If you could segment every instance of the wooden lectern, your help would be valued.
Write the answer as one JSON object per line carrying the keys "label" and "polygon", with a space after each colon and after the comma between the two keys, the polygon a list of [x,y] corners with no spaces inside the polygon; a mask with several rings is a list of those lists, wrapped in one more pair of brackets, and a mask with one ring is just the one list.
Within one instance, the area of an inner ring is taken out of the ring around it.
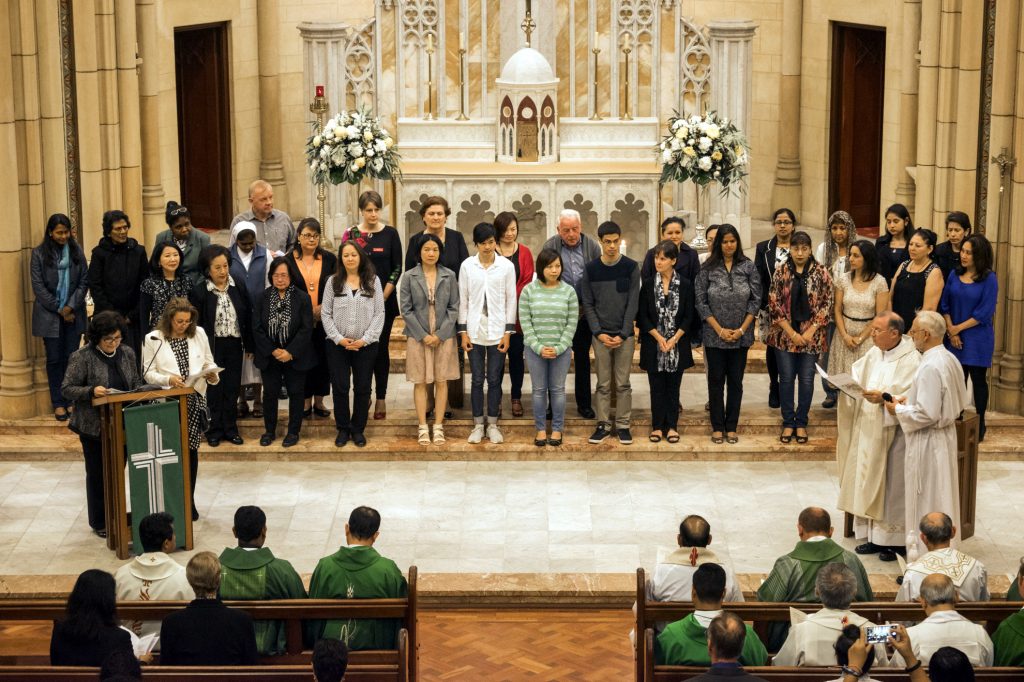
{"label": "wooden lectern", "polygon": [[[961,418],[956,420],[958,485],[960,505],[960,522],[957,532],[957,539],[965,540],[973,536],[975,529],[979,432],[980,420],[977,414],[966,414]],[[844,537],[852,537],[854,533],[854,516],[846,511],[844,515]]]}
{"label": "wooden lectern", "polygon": [[[127,559],[132,535],[131,528],[127,521],[127,508],[125,496],[125,464],[126,442],[123,412],[124,407],[142,401],[173,398],[179,403],[179,421],[181,436],[181,460],[183,469],[185,508],[191,510],[190,454],[188,444],[187,397],[195,389],[185,387],[120,393],[94,398],[92,404],[100,408],[103,453],[104,513],[108,548],[114,551],[119,559]],[[193,548],[192,516],[186,512],[183,525],[186,550]]]}

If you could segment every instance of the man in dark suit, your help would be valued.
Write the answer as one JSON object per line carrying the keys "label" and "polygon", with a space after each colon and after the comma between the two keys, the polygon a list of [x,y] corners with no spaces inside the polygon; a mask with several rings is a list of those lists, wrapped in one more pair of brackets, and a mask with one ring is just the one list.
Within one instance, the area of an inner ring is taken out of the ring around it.
{"label": "man in dark suit", "polygon": [[166,617],[161,628],[161,665],[196,666],[253,665],[258,663],[257,647],[253,622],[250,616],[243,611],[226,607],[218,597],[221,575],[221,565],[216,555],[211,552],[199,552],[187,563],[186,576],[197,597],[187,607]]}
{"label": "man in dark suit", "polygon": [[[773,218],[775,237],[756,244],[755,262],[762,286],[761,314],[759,320],[761,324],[765,324],[769,293],[776,266],[788,259],[791,237],[795,228],[795,216],[791,210],[784,208],[777,210]],[[775,409],[780,408],[778,368],[774,350],[770,347],[766,347],[766,364],[770,382],[769,407]],[[761,330],[762,335],[768,330]]]}
{"label": "man in dark suit", "polygon": [[747,631],[743,621],[735,612],[723,611],[712,620],[707,630],[708,649],[711,661],[711,666],[708,673],[692,678],[693,682],[713,682],[721,678],[743,679],[755,682],[766,682],[763,678],[752,675],[744,671],[738,660],[742,651]]}

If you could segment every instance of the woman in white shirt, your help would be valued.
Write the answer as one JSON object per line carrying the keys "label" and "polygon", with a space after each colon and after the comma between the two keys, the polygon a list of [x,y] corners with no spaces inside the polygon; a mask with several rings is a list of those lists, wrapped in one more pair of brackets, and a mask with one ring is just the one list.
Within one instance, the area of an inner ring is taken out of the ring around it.
{"label": "woman in white shirt", "polygon": [[[188,376],[215,368],[216,364],[205,331],[197,325],[198,311],[186,298],[176,297],[168,302],[154,330],[145,336],[142,349],[142,364],[145,382],[171,388],[183,388]],[[202,435],[209,422],[206,394],[207,384],[219,384],[219,374],[210,371],[193,384],[195,392],[187,397],[188,433],[188,445],[190,453],[190,487],[194,496],[198,464],[198,450]],[[192,517],[196,521],[199,517],[193,498]]]}

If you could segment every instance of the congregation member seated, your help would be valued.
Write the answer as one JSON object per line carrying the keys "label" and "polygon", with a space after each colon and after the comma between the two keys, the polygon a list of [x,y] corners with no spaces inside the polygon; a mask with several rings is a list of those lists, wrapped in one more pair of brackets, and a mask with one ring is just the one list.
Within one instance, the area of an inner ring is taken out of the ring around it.
{"label": "congregation member seated", "polygon": [[[956,594],[954,584],[948,576],[936,573],[925,577],[921,583],[919,601],[927,617],[924,621],[906,630],[913,644],[914,655],[927,667],[933,654],[942,647],[951,646],[963,652],[974,666],[992,666],[994,658],[992,642],[984,627],[969,620],[956,611]],[[904,662],[898,657],[894,657],[893,664],[898,667]]]}
{"label": "congregation member seated", "polygon": [[[174,517],[165,511],[147,515],[140,523],[139,532],[143,553],[119,568],[115,575],[117,600],[122,601],[190,601],[196,597],[186,577],[185,568],[168,555],[176,551],[177,543],[173,525]],[[161,621],[147,621],[133,620],[123,623],[138,637],[155,637],[160,633]],[[152,650],[159,651],[159,642]]]}
{"label": "congregation member seated", "polygon": [[[974,682],[975,678],[974,668],[968,658],[962,651],[950,646],[943,646],[933,654],[928,666],[928,679],[932,682]],[[912,676],[911,682],[917,682]]]}
{"label": "congregation member seated", "polygon": [[[771,663],[776,666],[832,666],[838,652],[835,647],[837,634],[844,634],[848,626],[860,628],[874,625],[865,618],[849,610],[857,589],[857,580],[853,570],[841,563],[830,563],[819,569],[815,582],[815,595],[823,603],[823,608],[817,612],[809,615],[794,615],[794,621],[784,644]],[[875,647],[873,659],[880,667],[888,664],[884,645],[880,644]],[[858,639],[855,633],[853,639]]]}
{"label": "congregation member seated", "polygon": [[344,677],[348,663],[348,650],[344,643],[337,639],[325,638],[317,642],[312,652],[312,664],[314,675],[314,682],[341,682]]}
{"label": "congregation member seated", "polygon": [[221,564],[213,552],[198,552],[188,563],[185,574],[197,597],[185,608],[168,615],[163,622],[160,635],[162,649],[160,661],[161,665],[192,666],[254,665],[258,662],[255,633],[252,619],[246,612],[226,607],[218,596],[221,580]]}
{"label": "congregation member seated", "polygon": [[745,679],[752,682],[765,682],[763,678],[745,672],[739,660],[743,652],[748,629],[741,617],[731,611],[724,611],[711,621],[707,630],[707,647],[711,663],[708,673],[692,678],[692,682],[713,682],[720,678]]}
{"label": "congregation member seated", "polygon": [[[865,628],[859,628],[857,635],[844,629],[844,634],[837,640],[835,645],[837,662],[842,666],[843,675],[832,682],[860,682],[873,679],[867,675],[874,661],[875,647],[867,642]],[[928,682],[929,678],[921,662],[915,656],[912,643],[904,626],[898,624],[893,626],[896,630],[887,637],[886,644],[892,647],[907,665],[903,672],[908,673],[910,682]],[[965,664],[968,674],[961,677],[935,677],[935,658],[933,658],[933,666],[929,671],[932,675],[931,679],[945,682],[974,680],[973,670],[969,663]],[[949,647],[936,652],[936,656]]]}
{"label": "congregation member seated", "polygon": [[719,558],[709,547],[712,541],[711,528],[707,520],[698,515],[687,515],[680,524],[676,540],[679,547],[657,564],[652,575],[647,584],[647,596],[650,601],[690,601],[693,576],[700,566],[707,564],[723,565],[726,582],[724,602],[743,602],[744,597],[732,568],[724,565]]}
{"label": "congregation member seated", "polygon": [[[832,644],[835,662],[841,666],[845,676],[848,671],[857,671],[855,677],[861,682],[870,682],[874,679],[870,676],[870,672],[876,661],[876,657],[879,646],[884,650],[884,645],[865,646],[864,659],[854,668],[850,668],[850,658],[849,653],[852,648],[861,642],[864,632],[863,628],[853,624],[840,626],[840,633]],[[842,676],[833,682],[843,682]]]}
{"label": "congregation member seated", "polygon": [[929,551],[907,566],[901,586],[896,597],[896,601],[914,601],[918,599],[922,580],[929,575],[939,573],[947,576],[953,581],[958,601],[988,601],[990,597],[987,582],[987,573],[984,565],[976,559],[950,547],[951,540],[956,537],[957,530],[949,516],[941,512],[933,512],[922,517],[919,525],[920,537]]}
{"label": "congregation member seated", "polygon": [[65,618],[54,622],[50,646],[50,664],[54,666],[99,666],[110,653],[117,651],[132,653],[132,643],[130,633],[119,625],[116,611],[115,584],[113,576],[104,571],[91,569],[80,574],[68,598]]}
{"label": "congregation member seated", "polygon": [[[289,561],[277,558],[265,545],[267,534],[266,515],[258,506],[242,506],[235,511],[232,533],[237,539],[237,547],[224,549],[219,558],[222,567],[220,591],[220,599],[235,600],[304,599],[307,595],[301,579]],[[282,621],[266,620],[256,620],[254,624],[258,652],[262,655],[276,655],[286,652],[286,634]]]}
{"label": "congregation member seated", "polygon": [[[140,661],[132,652],[122,649],[117,649],[106,656],[101,665],[99,676],[100,682],[136,682],[142,679],[142,673]],[[151,656],[147,656],[145,662],[150,663]]]}
{"label": "congregation member seated", "polygon": [[[853,601],[870,601],[873,595],[865,569],[856,554],[843,548],[831,539],[834,529],[827,511],[818,507],[808,507],[800,513],[797,525],[799,540],[793,551],[777,559],[771,572],[757,591],[758,600],[766,602],[818,602],[814,591],[816,578],[819,570],[828,563],[839,562],[851,568],[857,580],[857,587]],[[789,623],[774,623],[770,626],[768,646],[770,650],[779,650],[789,630]]]}
{"label": "congregation member seated", "polygon": [[[682,619],[666,626],[657,639],[657,660],[660,665],[708,666],[711,662],[708,647],[707,630],[712,620],[722,613],[722,605],[726,592],[726,572],[719,564],[708,563],[702,565],[693,573],[691,597],[695,611]],[[746,665],[765,665],[767,661],[767,651],[750,625],[746,625],[746,634],[738,662]]]}
{"label": "congregation member seated", "polygon": [[[993,636],[995,666],[1024,666],[1024,609],[1014,614],[1002,621]],[[1016,578],[1007,597],[1007,601],[1020,601],[1020,595],[1024,587],[1024,559],[1020,564]]]}
{"label": "congregation member seated", "polygon": [[[345,527],[346,544],[335,553],[319,560],[310,582],[309,599],[347,599],[402,598],[407,596],[408,588],[406,580],[394,561],[381,556],[373,547],[378,538],[381,519],[379,512],[369,507],[361,506],[352,511]],[[349,620],[310,621],[310,633],[315,641],[325,637],[340,638],[350,650],[396,649],[400,621],[393,619],[361,619]]]}

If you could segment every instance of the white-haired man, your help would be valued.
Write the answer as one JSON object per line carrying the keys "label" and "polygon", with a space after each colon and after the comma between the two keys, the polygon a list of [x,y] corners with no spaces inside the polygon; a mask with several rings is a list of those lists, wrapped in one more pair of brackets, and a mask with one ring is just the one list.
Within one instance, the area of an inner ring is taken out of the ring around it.
{"label": "white-haired man", "polygon": [[[906,540],[908,559],[914,561],[928,549],[914,530],[922,516],[933,511],[948,514],[954,526],[959,526],[960,512],[955,421],[964,409],[967,399],[962,368],[956,358],[943,345],[946,328],[943,318],[935,311],[921,311],[916,317],[909,333],[923,357],[913,384],[907,394],[886,402],[886,410],[897,419],[906,439],[905,474],[905,526],[908,530]],[[956,547],[956,538],[952,538],[951,546]]]}
{"label": "white-haired man", "polygon": [[[543,248],[549,248],[559,253],[562,264],[562,280],[574,288],[579,299],[580,293],[580,285],[587,264],[600,257],[601,250],[597,242],[582,233],[581,217],[578,211],[566,208],[559,214],[558,221],[557,234],[544,243]],[[593,337],[590,327],[580,304],[580,315],[573,341],[573,358],[575,365],[575,398],[578,412],[584,419],[592,419],[596,416],[592,406],[592,396],[590,376],[590,353]]]}
{"label": "white-haired man", "polygon": [[[253,223],[256,229],[257,243],[261,244],[274,256],[281,256],[296,241],[296,231],[289,216],[283,211],[274,209],[273,199],[274,197],[273,188],[266,180],[258,179],[249,184],[248,197],[250,209],[235,216],[230,226],[232,229],[239,221],[247,221]],[[231,236],[229,247],[234,243],[234,235]]]}

